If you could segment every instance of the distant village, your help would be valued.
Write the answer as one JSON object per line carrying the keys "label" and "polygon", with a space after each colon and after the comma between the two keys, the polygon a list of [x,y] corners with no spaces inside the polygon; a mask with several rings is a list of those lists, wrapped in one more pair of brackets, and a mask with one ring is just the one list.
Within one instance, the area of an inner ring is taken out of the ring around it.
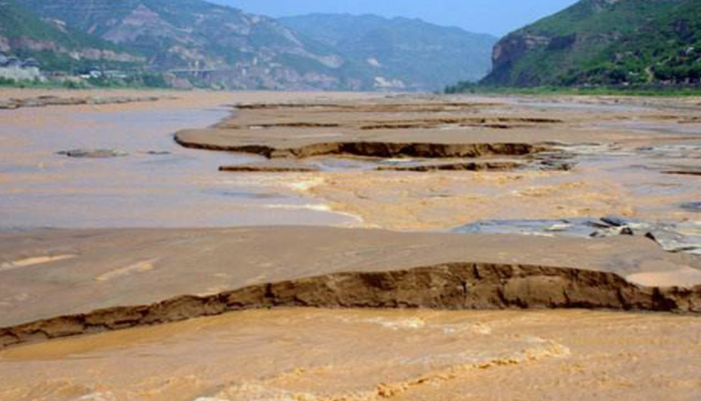
{"label": "distant village", "polygon": [[0,52],[0,78],[7,80],[21,81],[30,80],[40,80],[45,79],[40,69],[40,64],[34,58],[22,59],[4,54],[5,53]]}
{"label": "distant village", "polygon": [[39,82],[54,81],[62,82],[65,81],[73,81],[77,82],[85,80],[103,78],[124,79],[129,75],[121,71],[104,71],[96,68],[84,71],[76,75],[71,75],[64,72],[50,72],[42,70],[41,65],[36,59],[32,58],[23,59],[0,52],[0,80],[13,81],[17,82],[26,81],[41,81]]}

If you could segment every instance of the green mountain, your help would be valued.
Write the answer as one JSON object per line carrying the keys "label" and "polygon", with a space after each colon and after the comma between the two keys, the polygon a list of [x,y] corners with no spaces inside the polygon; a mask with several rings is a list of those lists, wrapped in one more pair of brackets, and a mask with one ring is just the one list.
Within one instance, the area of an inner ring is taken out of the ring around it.
{"label": "green mountain", "polygon": [[370,75],[377,89],[384,86],[416,90],[438,90],[458,78],[470,81],[478,81],[489,71],[491,50],[497,38],[488,35],[471,33],[458,28],[443,27],[427,23],[417,19],[398,18],[390,19],[372,15],[357,16],[348,14],[313,14],[304,16],[281,18],[279,22],[306,36],[335,49],[345,58]]}
{"label": "green mountain", "polygon": [[81,69],[96,65],[111,67],[138,67],[144,62],[143,58],[127,52],[113,44],[72,29],[57,21],[43,20],[35,14],[13,0],[0,0],[0,51],[8,55],[25,59],[34,58],[41,64],[44,69],[69,71]]}
{"label": "green mountain", "polygon": [[172,73],[182,78],[234,89],[346,89],[357,90],[371,88],[371,83],[355,70],[354,66],[331,48],[302,36],[267,17],[249,14],[234,8],[213,4],[200,0],[18,0],[44,17],[62,21],[70,27],[129,49],[146,57],[151,70]]}
{"label": "green mountain", "polygon": [[493,51],[493,71],[481,82],[488,85],[521,86],[556,85],[606,85],[668,83],[678,84],[699,83],[701,76],[701,0],[583,0],[567,9],[510,34],[498,42]]}
{"label": "green mountain", "polygon": [[106,60],[135,64],[143,72],[163,74],[168,83],[179,86],[194,84],[235,89],[322,90],[437,90],[457,78],[474,81],[485,75],[489,68],[490,50],[496,39],[487,35],[472,34],[457,28],[444,28],[417,20],[343,15],[314,15],[276,20],[201,0],[0,0],[6,9],[1,14],[3,31],[8,32],[5,42],[15,53],[39,59],[44,69],[74,71],[79,68],[98,67]]}

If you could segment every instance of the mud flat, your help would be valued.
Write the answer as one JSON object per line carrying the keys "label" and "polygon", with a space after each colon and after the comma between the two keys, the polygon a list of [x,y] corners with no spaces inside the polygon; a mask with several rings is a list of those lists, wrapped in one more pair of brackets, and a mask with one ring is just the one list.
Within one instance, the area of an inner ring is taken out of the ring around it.
{"label": "mud flat", "polygon": [[[562,97],[480,98],[470,97],[392,96],[350,99],[303,99],[293,102],[238,102],[233,110],[235,114],[212,127],[179,131],[174,138],[183,146],[198,149],[248,153],[270,159],[257,164],[225,165],[222,170],[234,173],[272,172],[283,159],[315,184],[299,188],[300,195],[318,199],[334,211],[358,217],[364,227],[398,230],[450,230],[460,225],[483,221],[591,218],[614,215],[655,223],[697,222],[698,214],[678,206],[699,201],[698,154],[701,148],[701,125],[696,117],[701,111],[699,99],[672,99],[593,97],[570,98]],[[349,159],[343,168],[329,168],[324,159]]]}
{"label": "mud flat", "polygon": [[[480,128],[507,130],[523,127],[535,128],[561,121],[535,117],[488,117],[452,116],[473,113],[481,106],[488,107],[492,105],[478,102],[455,103],[439,101],[423,101],[419,99],[385,100],[350,102],[267,104],[249,104],[239,105],[235,116],[209,129],[180,131],[175,136],[175,140],[184,147],[223,151],[253,153],[270,158],[292,157],[297,158],[340,155],[383,158],[402,157],[436,158],[475,157],[498,155],[524,156],[546,149],[545,145],[537,141],[512,142],[507,140],[481,141],[463,137],[447,130],[435,132],[444,128]],[[450,113],[450,117],[438,118],[428,113]]]}
{"label": "mud flat", "polygon": [[529,110],[498,99],[487,101],[476,98],[456,100],[416,96],[355,101],[237,104],[235,115],[210,128],[186,130],[176,133],[175,138],[180,145],[193,148],[258,154],[270,158],[290,157],[305,158],[316,156],[344,155],[388,158],[395,157],[441,158],[460,157],[471,158],[496,155],[519,156],[534,154],[548,149],[550,144],[557,143],[610,142],[640,138],[638,134],[621,130],[606,133],[586,127],[590,121],[617,121],[633,117],[625,114],[587,116],[573,111]]}
{"label": "mud flat", "polygon": [[43,95],[38,97],[11,98],[6,100],[0,99],[0,110],[11,110],[28,107],[35,108],[39,107],[58,106],[96,105],[124,104],[133,103],[155,102],[161,99],[155,96],[110,96],[106,97],[96,96],[76,96],[64,97],[52,95]]}
{"label": "mud flat", "polygon": [[701,312],[701,273],[697,257],[666,253],[650,240],[622,237],[584,241],[577,239],[490,235],[420,234],[317,228],[272,228],[213,230],[140,230],[50,231],[41,233],[1,235],[0,248],[3,261],[0,307],[0,344],[5,347],[69,336],[160,324],[240,310],[280,307],[479,309],[488,308],[592,308],[647,311]]}

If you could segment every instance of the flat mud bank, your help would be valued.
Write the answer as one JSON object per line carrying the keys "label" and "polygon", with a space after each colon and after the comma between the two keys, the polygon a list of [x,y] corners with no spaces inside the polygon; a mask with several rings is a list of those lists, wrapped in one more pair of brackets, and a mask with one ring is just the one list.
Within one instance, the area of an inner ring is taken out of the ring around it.
{"label": "flat mud bank", "polygon": [[[236,115],[208,129],[187,130],[176,133],[175,141],[184,147],[220,151],[251,153],[271,158],[308,158],[318,156],[356,156],[380,158],[474,158],[488,156],[520,156],[534,154],[548,149],[546,144],[535,141],[484,141],[458,135],[453,131],[467,129],[508,130],[525,128],[538,129],[549,125],[565,123],[564,121],[543,116],[471,116],[471,114],[494,105],[481,102],[455,102],[417,98],[397,100],[388,98],[374,101],[333,103],[241,104],[236,107]],[[447,116],[434,117],[443,114]]]}
{"label": "flat mud bank", "polygon": [[518,143],[480,144],[462,144],[382,142],[324,142],[290,148],[262,145],[246,145],[226,144],[200,140],[201,132],[180,132],[174,137],[177,143],[187,148],[231,152],[256,154],[269,158],[308,158],[318,156],[357,156],[381,158],[407,157],[426,158],[474,158],[488,156],[519,156],[528,155],[547,150],[547,146]]}
{"label": "flat mud bank", "polygon": [[258,228],[219,230],[147,230],[51,231],[42,233],[3,235],[0,253],[5,260],[0,276],[2,283],[0,348],[70,336],[160,324],[250,309],[289,307],[347,308],[420,308],[439,309],[580,308],[701,313],[701,273],[697,257],[665,253],[650,240],[634,238],[580,239],[454,234],[405,234],[380,231],[309,228]]}
{"label": "flat mud bank", "polygon": [[537,266],[458,263],[410,270],[372,273],[341,273],[290,281],[247,287],[236,291],[224,292],[210,296],[184,296],[149,305],[112,308],[79,315],[62,316],[18,326],[0,329],[0,349],[59,338],[168,323],[244,310],[301,307],[324,308],[421,309],[450,310],[518,309],[570,309],[579,308],[630,311],[678,312],[701,313],[701,285],[690,288],[671,287],[665,288],[640,286],[631,283],[616,274],[583,270]]}
{"label": "flat mud bank", "polygon": [[163,98],[155,96],[75,96],[67,97],[51,95],[41,95],[43,96],[20,98],[11,98],[6,100],[0,99],[0,110],[13,110],[23,108],[35,108],[53,106],[105,105],[157,102]]}

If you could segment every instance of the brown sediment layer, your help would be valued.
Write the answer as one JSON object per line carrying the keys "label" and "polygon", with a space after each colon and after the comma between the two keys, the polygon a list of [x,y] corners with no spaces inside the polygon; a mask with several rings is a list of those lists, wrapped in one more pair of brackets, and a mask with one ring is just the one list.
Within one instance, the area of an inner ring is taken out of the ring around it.
{"label": "brown sediment layer", "polygon": [[[239,124],[236,119],[228,119],[216,125],[217,129],[249,129],[292,128],[336,128],[345,127],[352,128],[357,127],[362,131],[408,129],[425,129],[438,128],[449,125],[456,125],[462,127],[473,127],[502,129],[521,128],[547,124],[561,124],[565,122],[559,119],[530,117],[444,117],[442,118],[408,119],[396,119],[384,121],[346,121],[345,123],[333,122],[297,121],[267,122]],[[371,110],[376,114],[387,114],[386,112]],[[368,109],[365,113],[372,112]],[[376,106],[381,109],[381,105]],[[364,115],[359,114],[360,118]]]}
{"label": "brown sediment layer", "polygon": [[614,273],[564,268],[520,265],[470,263],[454,263],[414,269],[382,272],[340,273],[252,286],[209,296],[182,296],[149,305],[116,307],[83,314],[63,316],[0,329],[0,349],[65,337],[168,323],[250,309],[285,307],[346,308],[426,308],[451,310],[529,308],[583,308],[634,311],[653,311],[701,313],[701,286],[690,288],[671,287],[667,288],[645,287],[633,284]]}
{"label": "brown sediment layer", "polygon": [[122,104],[140,102],[154,102],[162,99],[156,96],[136,97],[123,96],[109,97],[96,97],[92,96],[82,97],[61,97],[49,95],[50,96],[41,96],[21,99],[17,98],[6,100],[0,100],[0,110],[5,109],[17,109],[27,107],[67,106],[86,105]]}
{"label": "brown sediment layer", "polygon": [[336,128],[342,125],[335,123],[325,123],[303,122],[272,123],[266,123],[242,126],[229,124],[225,122],[220,125],[216,126],[220,128],[245,129],[254,129],[277,128]]}
{"label": "brown sediment layer", "polygon": [[698,176],[701,176],[701,171],[683,171],[679,170],[681,171],[665,171],[663,172],[664,174],[675,175]]}
{"label": "brown sediment layer", "polygon": [[462,127],[477,127],[503,129],[526,127],[536,124],[552,124],[563,123],[564,121],[556,119],[540,118],[521,118],[497,117],[495,118],[447,118],[412,120],[406,120],[379,122],[361,126],[360,130],[403,129],[422,129],[437,128],[444,125],[458,125]]}
{"label": "brown sediment layer", "polygon": [[499,172],[515,170],[523,165],[521,163],[504,161],[506,162],[463,162],[451,163],[429,164],[402,166],[382,166],[378,167],[378,171],[422,172],[445,171],[472,171],[476,172],[485,171],[501,171]]}
{"label": "brown sediment layer", "polygon": [[258,164],[252,164],[228,166],[220,166],[218,171],[225,172],[248,173],[283,173],[296,172],[300,173],[317,172],[321,170],[318,167],[309,165],[297,165],[269,164],[262,163]]}
{"label": "brown sediment layer", "polygon": [[678,121],[681,124],[692,124],[701,123],[701,117],[686,117]]}
{"label": "brown sediment layer", "polygon": [[501,106],[504,104],[498,103],[476,102],[456,102],[435,101],[431,102],[420,102],[394,103],[388,102],[383,104],[371,103],[311,103],[307,102],[299,103],[242,103],[235,105],[238,110],[304,110],[344,112],[381,112],[385,113],[398,112],[436,112],[459,109],[470,109],[484,107],[490,107]]}
{"label": "brown sediment layer", "polygon": [[473,158],[487,156],[520,156],[538,153],[549,149],[544,145],[521,143],[468,143],[464,144],[456,143],[416,143],[372,142],[320,142],[293,148],[280,148],[263,144],[255,145],[216,144],[193,141],[184,138],[182,134],[178,133],[174,137],[176,142],[186,148],[258,154],[268,158],[283,158],[287,157],[306,158],[316,156],[333,156],[344,155],[387,158],[400,157],[433,158],[455,158],[468,157]]}

